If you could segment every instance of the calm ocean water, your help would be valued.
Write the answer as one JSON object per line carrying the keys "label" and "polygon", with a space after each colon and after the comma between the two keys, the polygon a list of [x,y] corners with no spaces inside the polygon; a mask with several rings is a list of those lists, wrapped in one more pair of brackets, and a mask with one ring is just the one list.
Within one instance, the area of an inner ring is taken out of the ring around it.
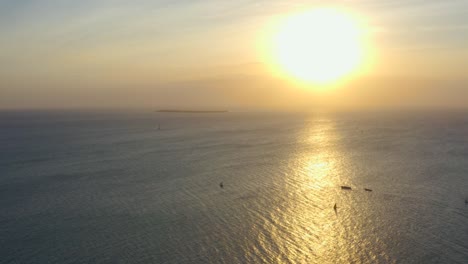
{"label": "calm ocean water", "polygon": [[[0,116],[0,263],[468,263],[468,206],[464,203],[468,196],[468,112],[439,113],[256,114],[250,113],[198,114],[91,112],[2,112]],[[352,191],[341,190],[340,185],[352,186]]]}

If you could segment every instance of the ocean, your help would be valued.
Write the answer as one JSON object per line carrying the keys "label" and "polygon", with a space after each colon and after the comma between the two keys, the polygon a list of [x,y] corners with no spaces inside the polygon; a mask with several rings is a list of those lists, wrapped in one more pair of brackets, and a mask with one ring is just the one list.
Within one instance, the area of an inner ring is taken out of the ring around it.
{"label": "ocean", "polygon": [[[468,112],[455,112],[253,113],[160,113],[149,111],[75,111],[5,111],[0,113],[0,263],[376,263],[468,263],[468,164]],[[340,186],[350,186],[352,190],[343,190]]]}

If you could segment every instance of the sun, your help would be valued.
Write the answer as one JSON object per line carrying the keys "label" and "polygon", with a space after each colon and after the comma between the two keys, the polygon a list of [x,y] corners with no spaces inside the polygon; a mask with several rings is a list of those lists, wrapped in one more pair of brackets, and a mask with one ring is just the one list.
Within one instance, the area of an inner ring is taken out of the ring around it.
{"label": "sun", "polygon": [[282,71],[298,80],[310,83],[323,84],[334,82],[358,69],[363,59],[363,46],[361,38],[361,31],[356,20],[351,16],[337,9],[325,8],[311,10],[293,15],[282,21],[273,37],[273,44],[272,51],[273,59]]}

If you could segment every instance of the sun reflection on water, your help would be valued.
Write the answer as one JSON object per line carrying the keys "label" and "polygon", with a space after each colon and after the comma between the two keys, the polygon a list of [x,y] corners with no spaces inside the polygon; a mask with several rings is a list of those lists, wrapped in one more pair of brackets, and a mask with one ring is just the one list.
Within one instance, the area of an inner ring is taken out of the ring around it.
{"label": "sun reflection on water", "polygon": [[[323,119],[318,121],[313,119],[304,129],[297,140],[298,147],[296,152],[289,161],[289,167],[292,173],[285,176],[284,199],[275,204],[275,209],[271,214],[272,223],[267,228],[271,234],[272,241],[282,254],[278,255],[275,260],[277,262],[308,263],[340,263],[367,262],[364,257],[375,258],[374,252],[362,247],[371,244],[362,231],[365,222],[359,217],[353,192],[341,191],[340,185],[351,182],[350,174],[345,171],[350,161],[340,146],[342,138],[331,119]],[[336,202],[338,207],[336,211],[332,208]]]}
{"label": "sun reflection on water", "polygon": [[[299,158],[304,165],[301,171],[296,176],[302,178],[307,184],[308,188],[304,194],[307,203],[305,203],[304,214],[309,214],[308,219],[312,222],[304,223],[310,226],[308,231],[315,234],[315,239],[311,241],[303,241],[303,243],[313,244],[313,252],[316,260],[327,261],[333,262],[337,258],[330,252],[338,252],[334,245],[341,244],[343,239],[339,234],[339,229],[336,212],[332,209],[334,204],[339,203],[336,188],[339,184],[339,180],[343,174],[339,165],[339,162],[343,157],[339,147],[340,136],[335,129],[335,123],[331,120],[324,119],[317,122],[312,122],[312,126],[306,129],[303,138],[300,142],[306,145],[309,151],[303,153]],[[315,203],[317,205],[312,211],[307,204]]]}

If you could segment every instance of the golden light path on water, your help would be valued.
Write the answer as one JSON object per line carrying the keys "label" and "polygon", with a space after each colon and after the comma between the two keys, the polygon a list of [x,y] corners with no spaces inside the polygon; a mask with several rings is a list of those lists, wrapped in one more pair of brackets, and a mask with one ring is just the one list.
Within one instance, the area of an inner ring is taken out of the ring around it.
{"label": "golden light path on water", "polygon": [[[272,242],[281,254],[274,258],[274,263],[368,263],[384,261],[392,263],[385,254],[385,245],[378,240],[372,233],[376,225],[372,225],[373,219],[369,218],[366,193],[357,190],[349,191],[341,190],[340,185],[348,185],[353,186],[352,172],[345,169],[351,167],[352,161],[340,147],[342,138],[334,124],[330,119],[324,119],[311,121],[312,126],[308,127],[299,135],[296,154],[291,158],[288,165],[292,173],[284,176],[285,204],[277,206],[271,214],[272,224],[266,227],[271,234],[270,241],[266,239],[260,239],[267,244]],[[333,208],[336,202],[338,207],[336,213]],[[262,245],[267,248],[272,246]]]}

